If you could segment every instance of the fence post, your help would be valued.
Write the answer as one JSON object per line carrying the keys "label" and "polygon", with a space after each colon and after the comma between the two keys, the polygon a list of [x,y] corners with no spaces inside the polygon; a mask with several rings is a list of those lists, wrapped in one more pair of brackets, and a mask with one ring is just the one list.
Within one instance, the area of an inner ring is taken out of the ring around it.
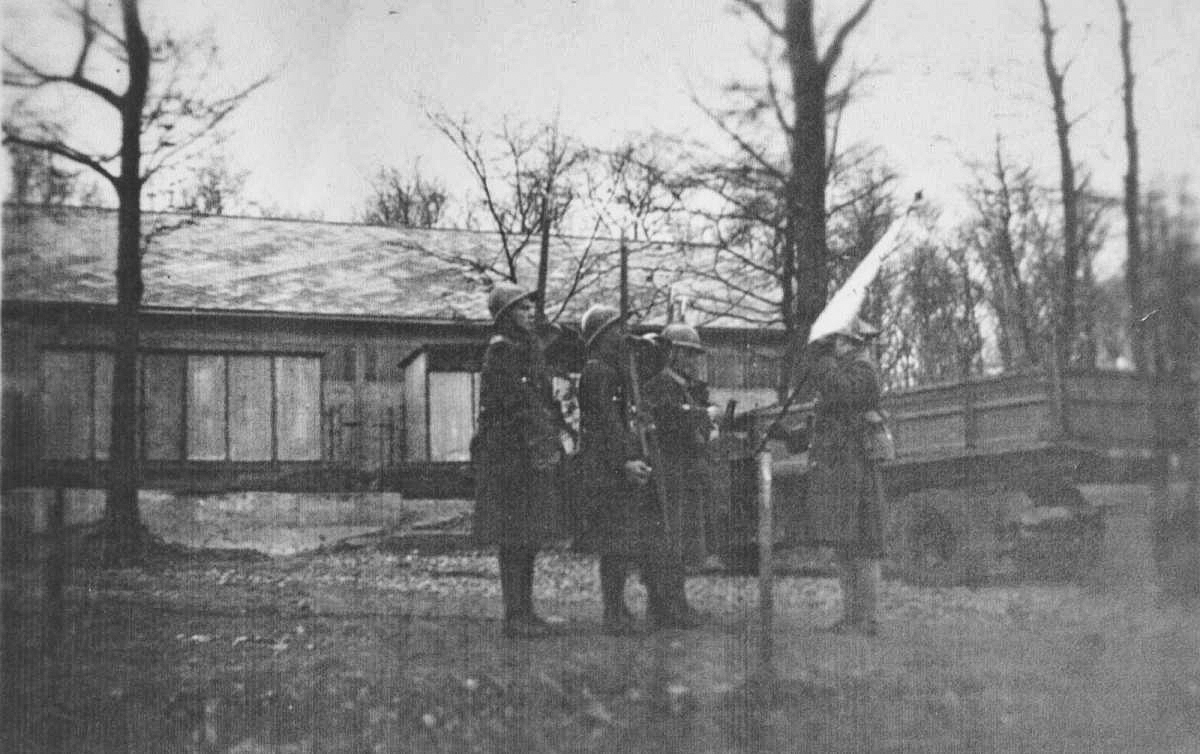
{"label": "fence post", "polygon": [[66,567],[65,562],[67,550],[65,539],[65,488],[56,486],[47,521],[48,549],[43,576],[44,581],[43,610],[44,627],[42,653],[47,662],[54,663],[63,631],[63,597]]}
{"label": "fence post", "polygon": [[773,614],[773,521],[771,451],[763,449],[756,454],[758,477],[758,533],[760,638],[759,648],[759,673],[761,678],[771,678],[773,674],[773,638],[772,634]]}
{"label": "fence post", "polygon": [[1050,403],[1052,420],[1051,439],[1065,439],[1068,435],[1069,430],[1063,371],[1065,365],[1060,360],[1057,335],[1053,335],[1049,355],[1046,360],[1049,376]]}

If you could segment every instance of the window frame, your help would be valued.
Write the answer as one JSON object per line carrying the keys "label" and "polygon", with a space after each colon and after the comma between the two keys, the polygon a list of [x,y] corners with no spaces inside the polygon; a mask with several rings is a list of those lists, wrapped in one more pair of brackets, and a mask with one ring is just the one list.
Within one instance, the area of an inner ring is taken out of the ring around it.
{"label": "window frame", "polygon": [[[83,461],[91,463],[103,463],[111,460],[111,441],[104,444],[105,451],[102,455],[97,425],[98,356],[105,353],[115,361],[115,349],[107,346],[73,345],[60,345],[50,344],[37,348],[37,398],[38,402],[35,420],[35,455],[41,462],[66,463],[76,461]],[[88,360],[87,389],[87,437],[85,441],[88,449],[85,456],[47,455],[51,446],[51,427],[47,425],[47,408],[44,401],[47,394],[46,363],[45,356],[49,353],[85,354]],[[111,397],[107,402],[110,415],[104,420],[111,433]]]}
{"label": "window frame", "polygon": [[[325,391],[326,371],[322,352],[306,350],[265,349],[261,350],[231,349],[139,348],[136,375],[136,451],[139,462],[154,464],[223,464],[266,465],[321,463],[325,461]],[[97,409],[103,406],[96,393],[100,386],[99,357],[103,353],[115,360],[115,349],[110,346],[78,345],[45,345],[38,349],[38,377],[39,405],[37,421],[36,456],[43,461],[55,463],[78,461],[103,463],[111,461],[111,449],[98,436],[100,422]],[[270,391],[270,459],[234,460],[232,455],[230,423],[231,357],[254,357],[267,359]],[[72,440],[64,437],[52,442],[53,428],[46,423],[47,407],[41,402],[47,400],[46,355],[54,353],[84,355],[87,359],[87,437],[78,443],[87,447],[85,456],[49,455],[51,448],[69,446]],[[280,459],[279,416],[279,374],[278,362],[280,358],[312,360],[316,369],[315,421],[317,434],[312,443],[316,457],[300,459]],[[222,360],[224,404],[222,420],[224,451],[221,459],[194,459],[188,457],[189,402],[191,398],[189,357],[218,357]],[[147,430],[149,419],[147,356],[177,357],[182,361],[179,392],[176,398],[180,403],[178,437],[170,457],[150,457]]]}
{"label": "window frame", "polygon": [[[223,348],[149,348],[139,350],[138,379],[139,432],[138,453],[139,460],[150,463],[227,464],[273,465],[299,463],[321,463],[325,461],[325,383],[328,376],[325,361],[325,352],[272,349],[255,350]],[[268,359],[270,386],[270,458],[263,460],[236,460],[232,458],[232,440],[230,430],[230,357],[255,357]],[[318,385],[316,399],[317,436],[315,440],[316,457],[307,459],[280,459],[278,358],[310,359],[316,362]],[[182,408],[178,455],[169,459],[148,459],[146,449],[145,432],[148,410],[146,400],[145,355],[175,356],[183,359],[183,372],[179,398]],[[224,457],[220,459],[194,459],[188,457],[189,402],[191,398],[188,361],[192,357],[220,357],[223,361],[223,389],[225,398],[223,416]]]}

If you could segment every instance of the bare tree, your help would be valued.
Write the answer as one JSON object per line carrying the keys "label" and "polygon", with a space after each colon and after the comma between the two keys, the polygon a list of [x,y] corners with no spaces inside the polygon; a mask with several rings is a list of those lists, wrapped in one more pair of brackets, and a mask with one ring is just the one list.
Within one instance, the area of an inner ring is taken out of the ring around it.
{"label": "bare tree", "polygon": [[882,371],[896,388],[963,379],[979,372],[981,368],[982,338],[975,306],[982,292],[980,284],[972,278],[965,245],[940,245],[930,241],[920,245],[892,285],[894,302],[889,313],[881,361]]}
{"label": "bare tree", "polygon": [[1079,182],[1078,201],[1079,239],[1079,267],[1080,271],[1076,294],[1080,314],[1079,325],[1072,347],[1078,365],[1084,368],[1097,367],[1100,356],[1099,324],[1096,315],[1098,310],[1097,297],[1101,295],[1094,271],[1094,259],[1106,243],[1110,229],[1108,219],[1110,211],[1117,205],[1112,197],[1091,189],[1091,174],[1085,174]]}
{"label": "bare tree", "polygon": [[589,158],[589,151],[561,132],[557,122],[531,128],[505,121],[499,134],[487,138],[465,118],[455,119],[442,112],[429,111],[428,118],[467,161],[472,171],[490,227],[498,233],[501,245],[499,258],[480,263],[481,271],[493,272],[510,281],[518,282],[522,260],[531,248],[539,248],[537,289],[539,305],[539,318],[543,317],[550,251],[550,235],[561,233],[579,194],[576,173]]}
{"label": "bare tree", "polygon": [[604,152],[594,152],[586,173],[587,187],[584,197],[587,212],[596,218],[599,232],[611,238],[617,238],[624,232],[635,240],[689,240],[696,230],[690,227],[687,205],[688,193],[694,188],[695,182],[686,165],[688,157],[677,140],[658,135],[642,139],[630,138],[615,148]]}
{"label": "bare tree", "polygon": [[[781,19],[760,0],[735,0],[733,8],[754,18],[767,32],[767,49],[760,54],[765,73],[763,84],[733,82],[724,90],[735,106],[717,109],[693,99],[733,144],[733,155],[702,160],[695,174],[713,196],[698,204],[697,213],[710,220],[709,235],[726,257],[717,269],[733,282],[728,291],[731,303],[757,321],[784,326],[791,347],[781,362],[780,389],[791,383],[800,346],[827,299],[834,273],[827,237],[828,220],[837,210],[827,206],[827,191],[841,154],[837,147],[838,124],[854,88],[867,74],[855,70],[840,87],[834,88],[834,74],[849,36],[868,14],[874,0],[866,0],[835,29],[825,50],[818,49],[813,0],[785,0]],[[776,70],[781,58],[787,71]]]}
{"label": "bare tree", "polygon": [[449,197],[441,185],[424,177],[420,172],[419,167],[415,165],[407,177],[399,169],[392,167],[381,167],[371,182],[371,192],[359,217],[365,224],[414,228],[437,228],[442,221]]}
{"label": "bare tree", "polygon": [[221,215],[242,211],[242,192],[250,171],[236,169],[230,164],[228,156],[217,141],[215,148],[190,169],[171,204],[174,208],[206,215]]}
{"label": "bare tree", "polygon": [[1064,86],[1066,68],[1057,66],[1054,54],[1054,39],[1056,31],[1052,24],[1047,0],[1039,0],[1042,18],[1040,29],[1043,40],[1043,61],[1051,96],[1060,161],[1060,186],[1063,220],[1063,235],[1062,288],[1055,335],[1057,346],[1056,356],[1061,367],[1068,365],[1072,358],[1072,344],[1075,338],[1077,325],[1076,283],[1079,270],[1081,249],[1079,229],[1078,189],[1070,146],[1070,130],[1072,123],[1067,119]]}
{"label": "bare tree", "polygon": [[841,57],[847,36],[863,21],[874,0],[866,0],[837,28],[826,50],[819,51],[814,26],[814,0],[786,0],[782,24],[770,15],[760,0],[737,0],[737,4],[757,18],[784,46],[791,87],[790,122],[778,97],[772,94],[773,109],[789,139],[789,157],[786,173],[784,203],[786,230],[779,261],[786,277],[794,281],[794,289],[785,288],[781,303],[785,326],[803,339],[827,300],[829,279],[825,197],[829,167],[827,121],[826,116],[831,76]]}
{"label": "bare tree", "polygon": [[[252,91],[267,81],[265,77],[231,94],[210,99],[196,94],[198,82],[188,77],[194,52],[202,52],[205,65],[213,61],[217,49],[209,43],[189,43],[165,34],[152,42],[144,29],[137,0],[121,0],[119,31],[94,13],[88,1],[70,11],[82,37],[67,72],[56,72],[7,47],[4,85],[30,95],[17,101],[3,128],[5,143],[43,151],[71,160],[94,171],[114,187],[118,200],[118,221],[111,459],[105,525],[108,558],[122,558],[134,554],[142,543],[144,530],[138,508],[139,465],[136,444],[137,408],[136,380],[140,306],[143,292],[141,259],[144,248],[142,230],[142,191],[147,181],[210,134]],[[44,90],[63,87],[95,98],[115,111],[121,125],[116,147],[90,149],[70,140],[64,129],[39,116],[33,97]],[[126,71],[123,92],[110,83],[112,70]]]}
{"label": "bare tree", "polygon": [[[1014,164],[1005,154],[998,141],[991,163],[976,166],[974,182],[964,190],[975,211],[961,226],[963,240],[979,260],[984,285],[980,303],[991,309],[996,323],[996,344],[1000,366],[1007,370],[1039,365],[1055,338],[1063,275],[1061,226],[1055,219],[1059,208],[1050,191],[1040,185],[1031,167]],[[1086,257],[1103,241],[1103,214],[1108,204],[1100,197],[1082,196],[1080,205],[1085,208],[1083,249]],[[1083,290],[1089,297],[1094,286],[1086,280]]]}
{"label": "bare tree", "polygon": [[320,209],[305,211],[290,209],[274,201],[253,201],[248,203],[248,208],[259,217],[273,219],[305,221],[321,222],[325,220],[325,212]]}
{"label": "bare tree", "polygon": [[[1138,135],[1135,118],[1134,103],[1134,91],[1135,79],[1132,63],[1131,41],[1132,33],[1127,6],[1124,0],[1116,0],[1120,24],[1120,40],[1119,45],[1122,63],[1123,83],[1124,136],[1127,153],[1127,167],[1124,179],[1124,205],[1127,253],[1125,277],[1130,309],[1134,318],[1143,316],[1146,312],[1143,276],[1144,261],[1141,240],[1139,153]],[[1136,334],[1131,343],[1132,358],[1136,369],[1143,374],[1147,373],[1150,366],[1145,343]]]}
{"label": "bare tree", "polygon": [[79,190],[80,172],[65,169],[60,165],[58,156],[45,151],[12,144],[9,148],[10,158],[11,184],[9,200],[17,204],[35,204],[45,206],[63,205],[75,198]]}
{"label": "bare tree", "polygon": [[[990,271],[994,296],[992,301],[1000,326],[999,348],[1005,368],[1038,363],[1040,350],[1034,342],[1035,324],[1026,274],[1022,270],[1022,261],[1027,254],[1028,228],[1035,188],[1028,168],[1017,170],[1007,165],[998,136],[990,174],[978,171],[975,185],[968,192],[977,212],[977,220],[973,234],[986,267]],[[1046,249],[1036,249],[1033,253],[1045,253]]]}
{"label": "bare tree", "polygon": [[[1152,394],[1156,441],[1152,487],[1153,502],[1154,557],[1157,571],[1169,595],[1177,597],[1200,598],[1200,469],[1196,446],[1200,433],[1200,396],[1196,385],[1200,385],[1200,216],[1194,199],[1183,185],[1171,196],[1162,191],[1151,192],[1142,211],[1146,268],[1146,302],[1152,309],[1135,325],[1143,330],[1153,370]],[[1183,452],[1190,486],[1183,500],[1170,495],[1167,459],[1173,451]],[[1176,402],[1176,396],[1188,396],[1183,407]]]}

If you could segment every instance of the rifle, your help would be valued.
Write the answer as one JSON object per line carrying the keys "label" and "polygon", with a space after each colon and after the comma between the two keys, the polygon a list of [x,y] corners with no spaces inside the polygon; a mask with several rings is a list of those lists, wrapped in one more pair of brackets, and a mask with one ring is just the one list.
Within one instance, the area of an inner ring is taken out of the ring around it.
{"label": "rifle", "polygon": [[629,302],[628,297],[628,249],[622,234],[620,249],[620,310],[622,334],[621,347],[624,351],[624,362],[628,392],[626,407],[627,419],[637,435],[641,452],[651,465],[651,478],[661,517],[669,542],[682,546],[668,514],[666,483],[662,473],[665,467],[651,415],[642,402],[641,383],[637,360],[637,347],[642,341],[628,333]]}
{"label": "rifle", "polygon": [[637,346],[632,342],[639,339],[627,336],[623,344],[626,350],[626,378],[629,388],[629,399],[627,409],[630,422],[638,437],[641,453],[649,461],[651,468],[651,479],[659,506],[659,510],[668,539],[673,545],[681,545],[668,514],[666,482],[663,473],[665,467],[657,433],[651,414],[643,402],[641,390],[641,381],[637,360]]}
{"label": "rifle", "polygon": [[795,387],[791,389],[779,409],[775,417],[762,434],[755,448],[755,455],[763,451],[771,435],[782,423],[788,411],[798,397],[807,391],[814,372],[812,355],[809,350],[810,344],[802,346],[797,360],[801,363],[802,367],[799,377],[795,382]]}

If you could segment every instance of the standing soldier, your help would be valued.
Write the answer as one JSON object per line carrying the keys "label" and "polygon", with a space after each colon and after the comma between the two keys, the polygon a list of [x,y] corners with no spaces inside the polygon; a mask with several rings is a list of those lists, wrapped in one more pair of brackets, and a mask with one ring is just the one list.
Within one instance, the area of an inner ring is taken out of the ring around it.
{"label": "standing soldier", "polygon": [[709,476],[711,467],[707,448],[714,428],[706,383],[701,380],[705,349],[697,331],[687,324],[678,323],[665,326],[659,337],[667,349],[666,367],[645,383],[642,399],[652,418],[660,453],[659,468],[654,469],[654,474],[661,474],[666,499],[661,502],[661,516],[664,520],[661,546],[654,549],[658,572],[662,581],[663,597],[660,613],[651,617],[660,626],[690,628],[702,624],[700,616],[687,604],[685,590],[685,569],[703,564],[706,553],[704,530],[706,517],[712,512],[713,487]]}
{"label": "standing soldier", "polygon": [[476,505],[473,532],[480,544],[497,545],[506,636],[536,638],[550,634],[548,625],[535,613],[533,602],[533,571],[538,548],[562,538],[556,481],[563,450],[560,435],[562,424],[561,412],[553,393],[540,342],[534,333],[533,293],[503,282],[494,288],[487,302],[496,327],[485,352],[481,382],[478,433],[471,446],[476,478]]}
{"label": "standing soldier", "polygon": [[600,305],[591,307],[582,318],[581,329],[586,348],[586,358],[578,389],[581,426],[579,459],[582,477],[578,485],[580,532],[576,538],[577,547],[598,554],[604,632],[620,636],[632,633],[636,625],[624,599],[625,582],[631,565],[640,565],[650,604],[658,605],[660,593],[653,569],[647,567],[647,555],[653,544],[653,501],[648,485],[651,469],[642,456],[637,437],[627,420],[626,383],[622,360],[625,354],[617,308]]}
{"label": "standing soldier", "polygon": [[855,630],[872,636],[877,632],[876,601],[883,545],[882,524],[882,478],[876,462],[868,455],[866,441],[871,414],[878,415],[881,388],[879,372],[871,354],[870,341],[879,334],[877,329],[860,319],[816,344],[820,350],[812,375],[819,397],[816,405],[812,444],[810,450],[810,486],[807,502],[812,541],[833,546],[837,550],[844,614],[833,630]]}

